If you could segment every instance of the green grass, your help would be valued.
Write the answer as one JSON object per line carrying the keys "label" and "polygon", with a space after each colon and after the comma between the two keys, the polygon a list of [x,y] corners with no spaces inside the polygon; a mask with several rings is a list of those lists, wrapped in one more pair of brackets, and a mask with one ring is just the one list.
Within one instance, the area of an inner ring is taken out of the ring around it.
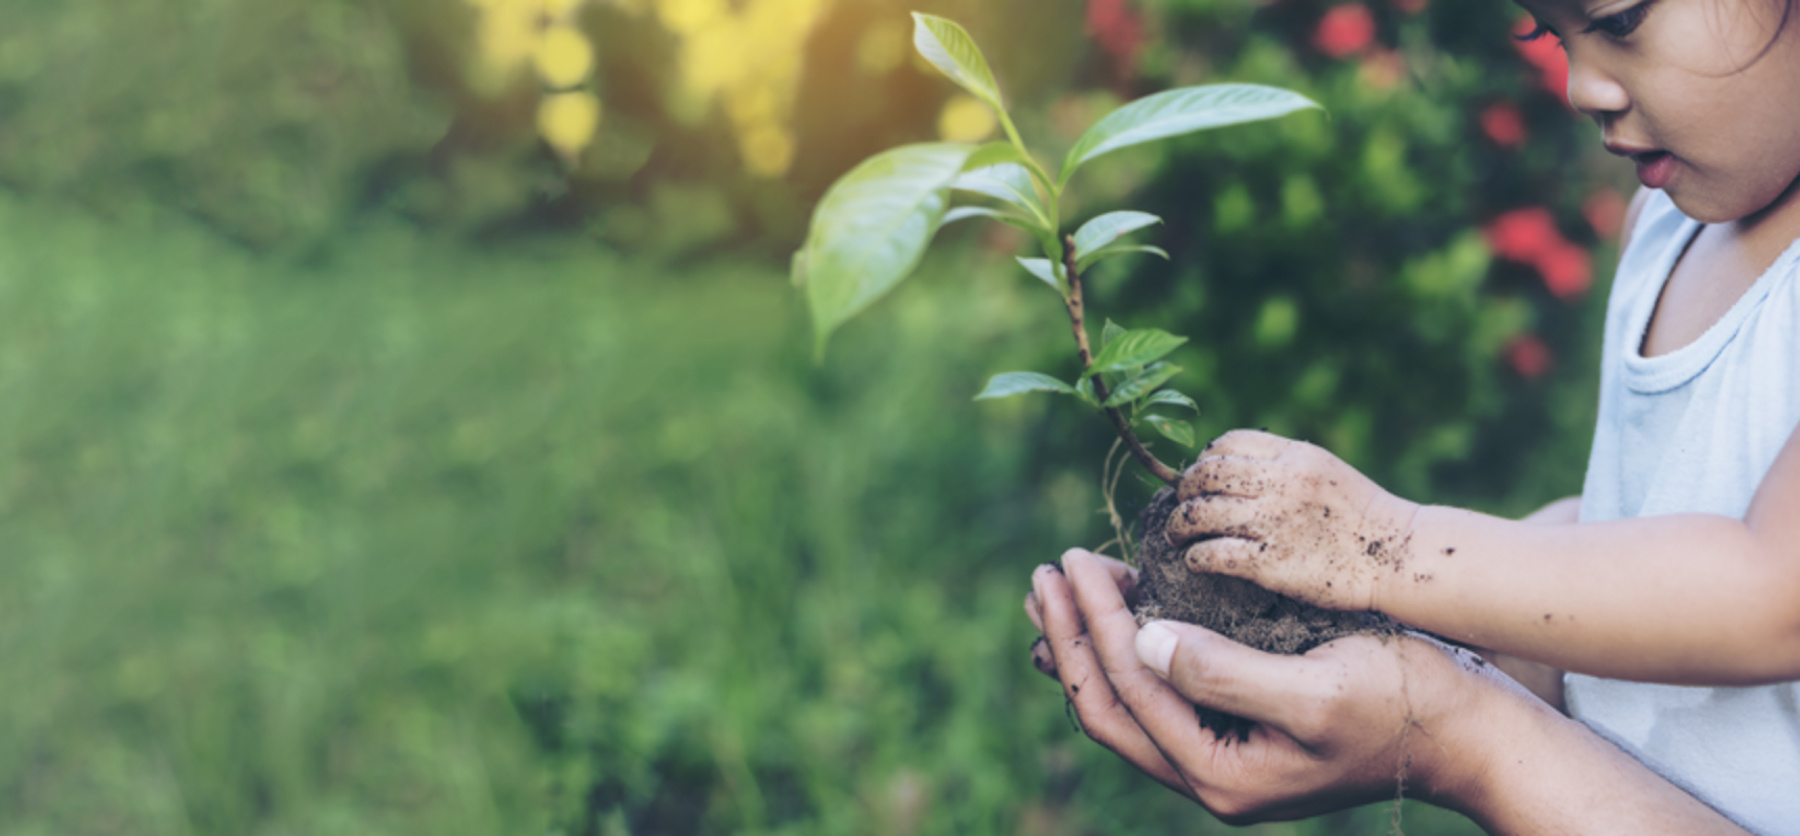
{"label": "green grass", "polygon": [[[990,261],[966,276],[947,260],[840,336],[827,365],[814,367],[792,289],[767,268],[720,264],[668,269],[557,240],[477,250],[393,226],[346,237],[306,264],[263,261],[179,222],[109,223],[0,192],[0,675],[0,832],[11,834],[1070,833],[1223,832],[1208,816],[1148,782],[1071,729],[1058,691],[1028,669],[1029,627],[1018,607],[1030,566],[1101,536],[1091,479],[1101,448],[1040,401],[976,406],[969,399],[987,373],[1043,359],[1010,345],[1058,345],[1053,300]],[[1380,832],[1387,812],[1379,807],[1260,833]],[[1408,833],[1467,832],[1459,818],[1413,807]]]}

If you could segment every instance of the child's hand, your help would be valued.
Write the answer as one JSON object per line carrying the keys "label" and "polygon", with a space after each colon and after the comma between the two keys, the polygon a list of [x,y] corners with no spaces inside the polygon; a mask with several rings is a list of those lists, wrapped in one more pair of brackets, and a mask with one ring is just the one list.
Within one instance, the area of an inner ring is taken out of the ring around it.
{"label": "child's hand", "polygon": [[1265,433],[1239,430],[1216,439],[1184,474],[1178,489],[1182,503],[1168,521],[1168,536],[1177,545],[1192,542],[1184,555],[1190,570],[1242,577],[1270,590],[1325,607],[1344,610],[1378,609],[1380,583],[1404,573],[1411,523],[1419,505],[1397,498],[1322,448]]}

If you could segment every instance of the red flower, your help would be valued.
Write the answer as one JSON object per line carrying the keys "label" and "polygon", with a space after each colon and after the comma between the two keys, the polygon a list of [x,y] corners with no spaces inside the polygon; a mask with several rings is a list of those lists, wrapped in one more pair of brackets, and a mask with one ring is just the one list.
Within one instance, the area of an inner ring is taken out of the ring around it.
{"label": "red flower", "polygon": [[1341,59],[1364,50],[1373,42],[1375,33],[1375,22],[1368,8],[1360,3],[1351,3],[1337,6],[1328,11],[1320,21],[1314,33],[1313,42],[1318,49],[1332,58]]}
{"label": "red flower", "polygon": [[1489,106],[1481,112],[1479,119],[1484,133],[1499,146],[1509,148],[1517,147],[1523,143],[1526,137],[1526,129],[1522,116],[1516,106],[1508,102],[1499,102]]}
{"label": "red flower", "polygon": [[1579,297],[1592,286],[1592,266],[1588,253],[1561,235],[1550,212],[1542,207],[1528,207],[1503,214],[1490,222],[1484,231],[1489,244],[1496,254],[1506,259],[1531,265],[1536,269],[1552,294],[1566,301]]}
{"label": "red flower", "polygon": [[1127,0],[1088,0],[1086,11],[1086,29],[1112,61],[1115,73],[1122,81],[1135,75],[1137,58],[1145,40],[1142,18],[1128,7]]}
{"label": "red flower", "polygon": [[[1514,41],[1514,45],[1524,59],[1540,71],[1539,83],[1541,87],[1556,96],[1566,104],[1569,75],[1567,56],[1556,38],[1547,34],[1532,41]],[[1529,33],[1537,27],[1535,20],[1527,15],[1515,28],[1514,33],[1520,36]]]}
{"label": "red flower", "polygon": [[1532,263],[1538,255],[1562,241],[1551,212],[1541,207],[1528,207],[1506,213],[1492,220],[1485,229],[1487,239],[1494,252],[1504,258],[1525,263]]}
{"label": "red flower", "polygon": [[1616,190],[1606,187],[1602,187],[1594,192],[1583,202],[1582,211],[1585,217],[1598,235],[1604,239],[1614,238],[1620,233],[1628,207],[1626,200]]}
{"label": "red flower", "polygon": [[1582,296],[1592,285],[1592,266],[1589,254],[1580,247],[1565,241],[1559,241],[1556,245],[1539,254],[1533,263],[1550,292],[1561,300],[1569,301]]}
{"label": "red flower", "polygon": [[1507,344],[1504,350],[1505,357],[1513,369],[1523,377],[1529,380],[1537,379],[1549,371],[1553,363],[1553,357],[1548,347],[1534,334],[1527,333],[1517,336]]}

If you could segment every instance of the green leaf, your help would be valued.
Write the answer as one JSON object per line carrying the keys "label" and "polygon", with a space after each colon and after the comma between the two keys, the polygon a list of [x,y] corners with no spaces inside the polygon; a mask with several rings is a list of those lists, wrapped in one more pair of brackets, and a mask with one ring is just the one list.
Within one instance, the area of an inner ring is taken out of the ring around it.
{"label": "green leaf", "polygon": [[1106,345],[1093,360],[1092,364],[1084,373],[1084,377],[1104,372],[1122,371],[1152,363],[1188,341],[1186,337],[1180,337],[1152,328],[1128,330]]}
{"label": "green leaf", "polygon": [[1181,371],[1181,367],[1168,363],[1155,363],[1116,387],[1103,405],[1107,407],[1123,406],[1134,402],[1155,390]]}
{"label": "green leaf", "polygon": [[1274,118],[1307,108],[1323,108],[1310,99],[1288,90],[1255,84],[1218,84],[1169,90],[1139,99],[1114,111],[1089,128],[1069,151],[1058,182],[1065,185],[1080,166],[1093,158],[1121,148],[1205,129]]}
{"label": "green leaf", "polygon": [[1146,407],[1161,405],[1171,405],[1184,407],[1196,413],[1200,412],[1198,406],[1191,398],[1179,392],[1167,388],[1154,393],[1142,404]]}
{"label": "green leaf", "polygon": [[977,150],[965,163],[964,170],[971,171],[1005,163],[1011,163],[1029,168],[1033,162],[1016,146],[1004,140],[982,144]]}
{"label": "green leaf", "polygon": [[1195,433],[1193,427],[1187,422],[1169,418],[1161,415],[1150,415],[1145,418],[1161,435],[1177,443],[1190,448],[1195,445]]}
{"label": "green leaf", "polygon": [[959,85],[986,103],[997,112],[1004,111],[998,86],[985,58],[965,29],[958,24],[942,17],[915,12],[914,46],[923,57]]}
{"label": "green leaf", "polygon": [[1026,168],[1016,163],[1002,163],[964,172],[955,178],[951,188],[975,193],[1001,201],[1017,208],[1048,230],[1049,226],[1048,217],[1039,200],[1030,175]]}
{"label": "green leaf", "polygon": [[1098,408],[1100,404],[1094,390],[1093,379],[1084,376],[1076,383],[1076,396],[1091,406]]}
{"label": "green leaf", "polygon": [[1148,213],[1133,211],[1115,211],[1098,216],[1088,221],[1074,234],[1075,254],[1078,261],[1113,242],[1122,236],[1139,229],[1162,222],[1162,218]]}
{"label": "green leaf", "polygon": [[945,215],[940,226],[975,217],[984,217],[1004,223],[1038,237],[1041,243],[1055,241],[1047,229],[1039,225],[1035,221],[1012,212],[979,206],[964,206],[951,209]]}
{"label": "green leaf", "polygon": [[1061,293],[1064,286],[1064,279],[1062,266],[1044,258],[1032,258],[1018,257],[1017,261],[1030,273]]}
{"label": "green leaf", "polygon": [[1023,220],[1002,211],[987,207],[977,206],[961,206],[953,208],[946,212],[941,221],[940,226],[946,226],[952,223],[970,218],[983,217],[1004,222],[1013,223],[1023,222]]}
{"label": "green leaf", "polygon": [[1056,378],[1036,372],[1011,372],[994,375],[982,392],[976,396],[975,400],[1002,398],[1030,392],[1049,392],[1079,396],[1075,388]]}
{"label": "green leaf", "polygon": [[975,148],[964,144],[936,143],[900,146],[867,159],[832,185],[814,210],[806,244],[795,259],[796,283],[804,286],[815,329],[815,353],[822,358],[828,337],[838,326],[882,296],[912,271],[942,220],[948,204],[948,189]]}
{"label": "green leaf", "polygon": [[1145,253],[1159,256],[1165,260],[1169,260],[1170,256],[1164,249],[1151,245],[1123,244],[1114,244],[1100,249],[1087,255],[1084,259],[1078,260],[1076,270],[1084,272],[1092,265],[1111,257],[1139,253]]}
{"label": "green leaf", "polygon": [[1126,333],[1126,329],[1118,325],[1108,318],[1105,322],[1102,334],[1102,346],[1103,348],[1117,337]]}

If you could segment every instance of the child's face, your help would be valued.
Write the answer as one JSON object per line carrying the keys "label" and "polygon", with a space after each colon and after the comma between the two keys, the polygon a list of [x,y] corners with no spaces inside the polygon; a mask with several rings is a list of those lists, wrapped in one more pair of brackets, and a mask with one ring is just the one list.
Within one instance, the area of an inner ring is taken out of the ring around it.
{"label": "child's face", "polygon": [[1785,0],[1517,0],[1562,41],[1570,59],[1570,103],[1599,122],[1609,151],[1634,159],[1644,185],[1664,189],[1689,217],[1711,223],[1738,220],[1772,206],[1800,176],[1800,11],[1778,32]]}

